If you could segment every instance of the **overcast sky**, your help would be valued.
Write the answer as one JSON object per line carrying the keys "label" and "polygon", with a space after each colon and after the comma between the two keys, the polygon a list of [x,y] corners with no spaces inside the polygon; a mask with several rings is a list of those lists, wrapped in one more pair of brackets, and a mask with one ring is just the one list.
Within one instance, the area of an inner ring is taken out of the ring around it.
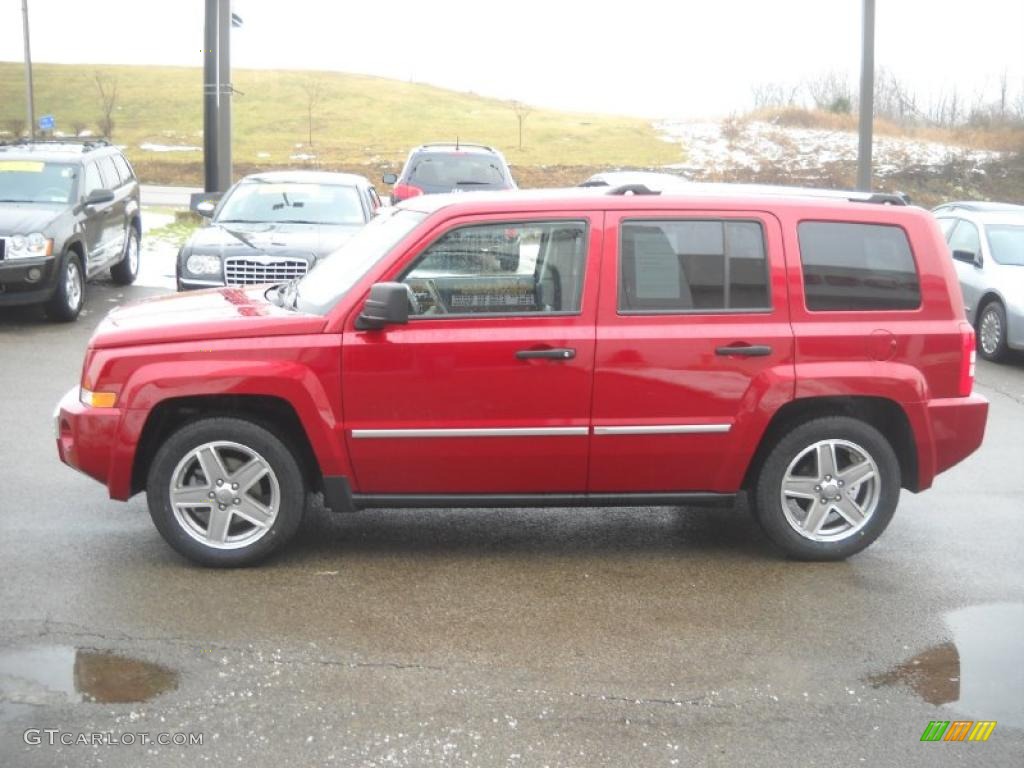
{"label": "overcast sky", "polygon": [[[235,0],[234,10],[244,17],[245,27],[233,33],[233,67],[311,69],[359,72],[421,82],[559,108],[654,116],[716,116],[750,107],[752,84],[763,82],[793,83],[832,70],[848,72],[854,83],[859,65],[861,0],[724,0],[689,2],[678,0],[515,0],[411,0],[340,2],[329,0]],[[876,64],[895,72],[922,96],[955,87],[961,95],[985,90],[994,98],[1000,75],[1008,70],[1013,94],[1024,90],[1024,0],[877,0]],[[203,0],[29,0],[34,61],[202,66]],[[23,58],[20,1],[4,0],[0,6],[0,60],[15,61]]]}

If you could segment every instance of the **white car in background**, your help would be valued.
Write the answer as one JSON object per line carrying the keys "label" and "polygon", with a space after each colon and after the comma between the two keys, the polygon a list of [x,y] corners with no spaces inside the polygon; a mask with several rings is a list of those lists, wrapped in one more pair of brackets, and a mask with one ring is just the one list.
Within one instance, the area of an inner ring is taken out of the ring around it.
{"label": "white car in background", "polygon": [[970,202],[952,202],[933,209],[950,248],[963,294],[968,320],[974,325],[978,339],[978,350],[982,357],[995,361],[1006,359],[1009,349],[1024,350],[1024,206],[1004,203]]}

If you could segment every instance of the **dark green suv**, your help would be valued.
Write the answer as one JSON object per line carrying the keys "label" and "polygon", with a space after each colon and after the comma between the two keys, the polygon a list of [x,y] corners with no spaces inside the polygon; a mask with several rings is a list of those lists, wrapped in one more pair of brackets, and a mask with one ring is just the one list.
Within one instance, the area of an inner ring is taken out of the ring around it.
{"label": "dark green suv", "polygon": [[0,145],[0,306],[44,304],[49,317],[70,322],[78,316],[84,302],[86,280],[108,269],[115,283],[132,284],[138,271],[141,228],[138,180],[121,152],[104,140],[82,141],[67,140],[22,141]]}

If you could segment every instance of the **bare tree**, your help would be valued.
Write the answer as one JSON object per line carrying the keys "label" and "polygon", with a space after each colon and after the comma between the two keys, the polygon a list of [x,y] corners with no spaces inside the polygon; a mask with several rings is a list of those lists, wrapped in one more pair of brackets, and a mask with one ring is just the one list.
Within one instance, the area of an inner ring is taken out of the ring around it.
{"label": "bare tree", "polygon": [[807,82],[806,89],[815,107],[820,110],[841,114],[848,114],[852,112],[853,102],[852,92],[848,78],[845,74],[834,72],[829,72]]}
{"label": "bare tree", "polygon": [[83,120],[79,119],[72,122],[72,129],[75,137],[81,136],[84,131],[88,128],[88,124]]}
{"label": "bare tree", "polygon": [[100,98],[101,110],[101,117],[99,123],[101,135],[108,138],[112,137],[115,124],[113,116],[118,104],[118,84],[116,76],[103,74],[97,71],[94,75],[94,83]]}
{"label": "bare tree", "polygon": [[323,100],[325,94],[325,90],[323,81],[316,77],[310,77],[301,83],[301,88],[305,96],[305,102],[307,114],[308,144],[311,148],[313,145],[313,128],[314,116]]}
{"label": "bare tree", "polygon": [[801,85],[797,84],[786,84],[766,82],[754,84],[751,88],[754,109],[777,108],[799,106]]}
{"label": "bare tree", "polygon": [[518,126],[518,149],[523,150],[524,128],[525,121],[534,109],[530,106],[518,101],[511,101],[511,107],[515,114]]}
{"label": "bare tree", "polygon": [[20,138],[25,131],[26,121],[24,118],[10,118],[5,123],[6,130],[16,138]]}

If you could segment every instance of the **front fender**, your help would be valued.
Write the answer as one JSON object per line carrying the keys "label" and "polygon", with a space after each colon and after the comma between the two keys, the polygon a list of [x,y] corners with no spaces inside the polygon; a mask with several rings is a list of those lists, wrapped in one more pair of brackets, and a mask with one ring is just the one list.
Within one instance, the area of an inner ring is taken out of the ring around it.
{"label": "front fender", "polygon": [[[198,356],[193,344],[188,352],[190,359],[178,359],[172,354],[162,354],[160,360],[144,363],[135,368],[122,386],[118,399],[123,414],[118,429],[108,485],[112,498],[127,499],[131,494],[132,469],[137,448],[148,419],[158,406],[173,399],[211,397],[228,395],[273,397],[288,403],[298,416],[323,474],[350,476],[350,464],[344,448],[341,402],[339,337],[335,336],[304,337],[300,359],[274,359],[273,346],[296,345],[295,337],[259,340],[258,359],[238,359],[240,341],[214,342],[215,347]],[[251,345],[244,351],[251,355],[255,352]]]}

